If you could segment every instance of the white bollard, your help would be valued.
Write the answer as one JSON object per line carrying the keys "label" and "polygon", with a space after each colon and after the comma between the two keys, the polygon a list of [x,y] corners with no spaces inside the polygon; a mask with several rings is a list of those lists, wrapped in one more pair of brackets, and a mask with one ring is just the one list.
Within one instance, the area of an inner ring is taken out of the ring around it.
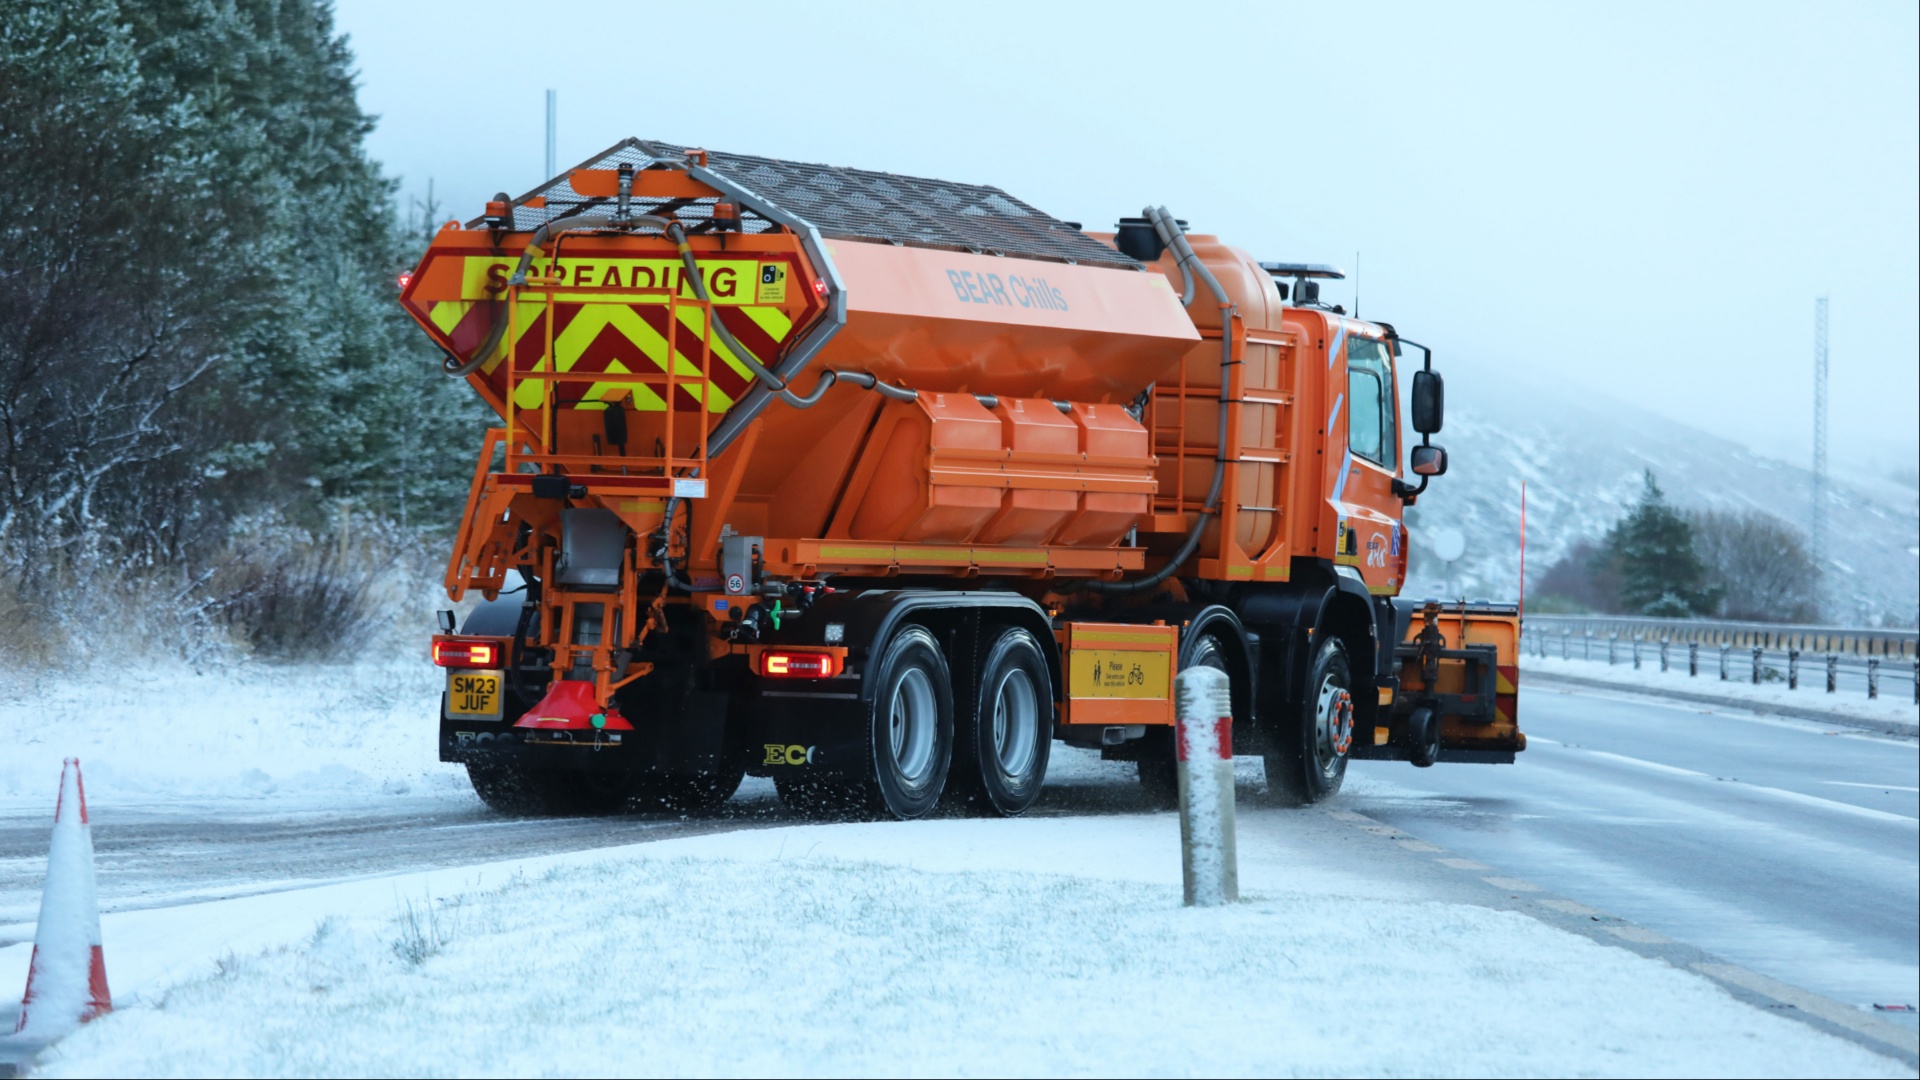
{"label": "white bollard", "polygon": [[1210,667],[1196,667],[1181,672],[1176,678],[1177,700],[1176,744],[1184,893],[1186,906],[1218,906],[1238,900],[1230,680],[1226,673]]}

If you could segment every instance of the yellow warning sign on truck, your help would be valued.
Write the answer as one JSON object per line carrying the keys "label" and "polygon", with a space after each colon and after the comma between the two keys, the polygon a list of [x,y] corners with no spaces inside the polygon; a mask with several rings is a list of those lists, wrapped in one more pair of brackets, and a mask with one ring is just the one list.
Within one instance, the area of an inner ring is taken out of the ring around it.
{"label": "yellow warning sign on truck", "polygon": [[1170,724],[1173,720],[1173,684],[1178,646],[1178,629],[1172,626],[1074,622],[1059,630],[1067,694],[1062,724],[1115,725]]}
{"label": "yellow warning sign on truck", "polygon": [[784,305],[786,300],[788,269],[784,262],[766,262],[760,263],[756,299],[756,303],[764,305]]}
{"label": "yellow warning sign on truck", "polygon": [[1070,695],[1075,697],[1114,698],[1163,698],[1168,695],[1170,682],[1169,657],[1163,652],[1122,651],[1102,649],[1083,649],[1074,651],[1069,674]]}

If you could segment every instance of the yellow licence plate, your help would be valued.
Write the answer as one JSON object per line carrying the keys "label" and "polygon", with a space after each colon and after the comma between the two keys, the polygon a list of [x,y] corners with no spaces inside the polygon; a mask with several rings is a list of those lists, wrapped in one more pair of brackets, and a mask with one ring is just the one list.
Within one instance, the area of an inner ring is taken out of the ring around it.
{"label": "yellow licence plate", "polygon": [[449,719],[474,720],[500,720],[503,716],[502,671],[454,670],[448,672],[448,676],[445,716]]}

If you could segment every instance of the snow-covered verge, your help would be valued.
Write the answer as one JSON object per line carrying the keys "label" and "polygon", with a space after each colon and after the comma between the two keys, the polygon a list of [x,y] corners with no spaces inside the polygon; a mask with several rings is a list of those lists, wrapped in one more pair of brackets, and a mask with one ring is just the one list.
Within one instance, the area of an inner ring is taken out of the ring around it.
{"label": "snow-covered verge", "polygon": [[71,676],[55,671],[14,675],[0,685],[0,809],[51,809],[63,757],[81,757],[90,797],[111,802],[228,798],[278,806],[303,803],[364,806],[367,799],[401,797],[473,800],[463,770],[439,763],[436,742],[441,673],[423,658],[403,657],[376,663],[320,665],[235,664],[198,673],[184,664],[156,663]]}
{"label": "snow-covered verge", "polygon": [[1758,710],[1780,709],[1802,714],[1824,714],[1843,720],[1879,722],[1892,721],[1910,726],[1920,722],[1920,708],[1911,700],[1912,685],[1904,678],[1883,675],[1880,698],[1870,700],[1857,685],[1830,695],[1824,691],[1824,674],[1816,667],[1803,670],[1800,690],[1789,690],[1784,682],[1721,681],[1703,660],[1702,675],[1690,678],[1683,662],[1663,674],[1655,657],[1636,672],[1629,660],[1611,665],[1602,660],[1543,658],[1522,653],[1520,664],[1523,681],[1529,672],[1549,678],[1558,675],[1605,682],[1625,690],[1693,694],[1750,703]]}
{"label": "snow-covered verge", "polygon": [[[107,918],[109,968],[121,962],[120,1008],[45,1053],[36,1075],[530,1075],[625,1074],[1634,1075],[1906,1075],[1896,1062],[1736,1001],[1706,980],[1513,914],[1395,894],[1271,844],[1243,847],[1243,904],[1205,910],[1181,908],[1175,819],[1166,815],[806,826],[732,833]],[[190,976],[151,954],[202,950]],[[240,942],[232,955],[208,948],[216,940]]]}

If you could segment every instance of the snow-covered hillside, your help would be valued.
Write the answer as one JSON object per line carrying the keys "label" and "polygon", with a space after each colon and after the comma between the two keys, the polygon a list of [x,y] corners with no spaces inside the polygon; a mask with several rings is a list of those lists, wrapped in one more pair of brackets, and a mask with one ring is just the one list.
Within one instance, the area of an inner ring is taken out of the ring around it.
{"label": "snow-covered hillside", "polygon": [[[1810,472],[1624,402],[1539,382],[1524,383],[1456,361],[1442,366],[1448,382],[1445,430],[1434,439],[1449,450],[1450,472],[1435,481],[1410,514],[1414,543],[1408,595],[1444,595],[1448,568],[1430,555],[1432,537],[1439,528],[1456,527],[1467,537],[1466,554],[1452,567],[1453,594],[1511,600],[1518,588],[1520,481],[1527,481],[1529,590],[1576,541],[1599,538],[1640,497],[1643,470],[1651,469],[1672,503],[1681,508],[1765,511],[1804,529],[1810,501]],[[1920,510],[1914,489],[1877,477],[1840,474],[1832,477],[1827,551],[1823,552],[1830,620],[1911,625],[1920,606]]]}

